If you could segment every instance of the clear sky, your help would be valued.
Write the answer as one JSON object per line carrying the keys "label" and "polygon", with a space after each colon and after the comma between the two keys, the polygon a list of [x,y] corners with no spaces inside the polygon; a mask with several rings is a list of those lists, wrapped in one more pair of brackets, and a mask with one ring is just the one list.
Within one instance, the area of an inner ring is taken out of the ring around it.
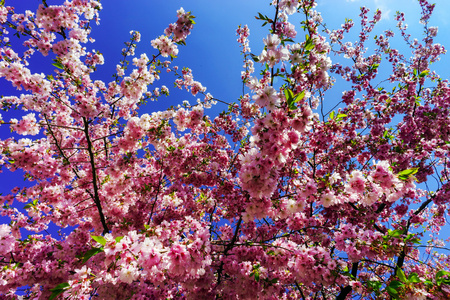
{"label": "clear sky", "polygon": [[[268,34],[267,27],[262,28],[260,22],[253,17],[259,12],[273,17],[274,12],[268,1],[256,0],[229,0],[225,1],[203,0],[182,1],[178,0],[159,1],[153,0],[102,0],[103,10],[100,14],[101,20],[100,26],[93,26],[93,36],[97,42],[87,45],[105,54],[105,65],[100,67],[95,79],[101,79],[107,82],[111,80],[117,64],[121,57],[120,53],[124,42],[128,40],[130,30],[141,31],[142,38],[137,50],[137,54],[144,52],[150,55],[156,53],[150,44],[151,40],[162,34],[169,23],[176,21],[176,10],[182,7],[196,16],[196,24],[192,33],[187,40],[187,46],[180,47],[179,57],[173,64],[192,68],[195,79],[202,83],[213,96],[228,102],[236,101],[242,92],[242,84],[239,78],[243,63],[236,40],[236,30],[239,24],[248,24],[250,28],[250,46],[254,54],[259,55],[262,49],[262,38]],[[418,21],[420,10],[417,0],[319,0],[317,10],[321,12],[325,21],[330,29],[338,28],[345,18],[353,19],[358,24],[359,7],[367,5],[373,12],[379,7],[384,13],[384,17],[377,26],[379,32],[386,29],[395,29],[394,13],[398,10],[405,12],[411,35],[421,39],[424,31]],[[450,0],[435,0],[437,7],[430,21],[430,26],[439,26],[439,32],[436,41],[450,48]],[[168,81],[157,81],[155,87],[166,84],[172,93],[169,98],[161,98],[158,103],[150,102],[140,113],[150,112],[178,104],[185,100],[195,102],[195,98],[187,94],[176,91],[173,87],[173,78],[169,77]],[[6,194],[15,186],[23,186],[24,182],[19,173],[13,173],[5,172],[0,175],[0,192]],[[39,0],[6,0],[6,5],[17,6],[19,11],[37,8]],[[54,68],[49,60],[40,58],[32,61],[31,69],[37,72],[51,72]],[[449,56],[433,67],[445,78],[450,78]],[[339,100],[343,88],[335,86],[336,90],[327,95],[332,103]],[[0,94],[8,95],[13,92],[4,81],[0,81]],[[0,137],[5,138],[11,135],[8,126],[1,126]],[[210,112],[216,114],[227,107],[219,106]],[[62,3],[62,0],[47,0],[48,5]],[[303,40],[303,32],[299,29],[298,42]],[[2,113],[6,122],[12,113]],[[358,34],[359,25],[355,25],[354,35]],[[298,25],[298,21],[293,23]]]}
{"label": "clear sky", "polygon": [[[182,7],[196,16],[196,24],[192,33],[187,40],[187,46],[180,47],[179,58],[174,62],[181,67],[186,66],[192,69],[196,80],[200,81],[215,97],[230,102],[236,101],[243,91],[240,79],[242,60],[236,40],[235,30],[239,24],[248,24],[251,31],[250,39],[252,52],[257,55],[262,51],[262,38],[268,34],[267,27],[261,27],[261,22],[254,18],[258,11],[273,18],[274,11],[268,1],[256,0],[229,0],[225,1],[195,0],[186,1],[176,0],[165,1],[145,0],[103,0],[100,26],[94,25],[92,35],[97,41],[87,46],[102,52],[105,58],[105,65],[99,67],[98,78],[107,81],[112,79],[111,74],[115,73],[115,66],[121,58],[120,54],[124,42],[128,40],[130,30],[140,31],[143,39],[137,49],[138,54],[144,52],[151,54],[155,53],[149,41],[162,34],[168,24],[176,20],[176,10]],[[379,7],[383,12],[383,18],[377,26],[379,33],[388,28],[395,29],[394,13],[399,10],[405,12],[411,35],[420,39],[423,35],[422,26],[418,23],[420,10],[417,0],[318,0],[317,10],[321,12],[325,22],[330,29],[338,28],[346,18],[353,19],[356,23],[353,34],[357,36],[359,8],[363,6],[369,7],[373,13]],[[430,22],[430,26],[439,26],[439,33],[436,40],[445,46],[450,35],[450,0],[435,0],[437,7]],[[175,91],[169,77],[168,81],[158,81],[155,86],[165,84],[173,91],[170,97],[143,109],[147,112],[167,107],[185,100],[196,100],[186,94]],[[17,5],[19,11],[29,8],[36,8],[40,1],[34,0],[6,0],[6,5]],[[447,56],[437,67],[443,77],[450,78],[450,69],[445,67],[450,61]],[[50,71],[54,68],[48,65],[48,61],[38,59],[33,66],[38,71]],[[297,41],[303,41],[303,32],[298,30]],[[62,0],[47,0],[48,4],[62,3]],[[337,91],[341,92],[340,87],[335,87]],[[299,18],[293,24],[298,25]],[[405,45],[400,41],[399,46]],[[332,56],[333,61],[338,59]]]}
{"label": "clear sky", "polygon": [[[273,7],[269,6],[269,1],[255,0],[246,0],[210,1],[202,0],[182,1],[178,0],[164,1],[132,0],[108,0],[102,2],[103,6],[101,26],[92,31],[98,43],[97,48],[105,54],[106,65],[100,69],[108,79],[119,57],[123,42],[128,39],[130,29],[141,31],[142,41],[136,52],[154,53],[149,43],[152,39],[161,34],[168,23],[176,20],[176,10],[180,7],[195,14],[197,23],[192,33],[188,38],[186,47],[180,47],[179,58],[174,62],[180,66],[186,66],[191,68],[196,79],[201,82],[215,97],[228,102],[236,101],[242,92],[242,84],[240,80],[240,73],[242,65],[242,57],[239,52],[235,31],[240,24],[248,24],[250,28],[250,44],[252,52],[257,55],[261,53],[263,45],[262,40],[268,33],[268,27],[261,27],[262,22],[254,18],[258,11],[273,18],[274,12]],[[373,13],[379,7],[383,13],[383,18],[376,27],[375,33],[380,33],[387,29],[395,30],[394,13],[399,10],[405,12],[411,35],[419,39],[423,38],[423,26],[419,24],[420,8],[417,0],[319,0],[317,10],[321,12],[329,29],[339,28],[346,18],[353,19],[355,23],[353,38],[359,33],[359,16],[361,6],[367,6]],[[437,0],[435,12],[430,21],[430,26],[439,26],[439,33],[436,41],[445,46],[450,35],[450,0]],[[195,99],[184,93],[179,93],[172,88],[171,98],[161,99],[159,104],[152,103],[143,110],[147,112],[179,103],[186,99],[194,103]],[[444,78],[450,78],[450,69],[446,67],[450,64],[450,58],[446,56],[439,65],[434,66]],[[341,93],[346,87],[336,86],[328,95],[330,106]],[[409,51],[398,35],[396,45],[404,49],[408,58]],[[297,41],[301,41],[305,38],[303,31],[298,27]],[[292,22],[299,27],[300,15]],[[216,113],[222,111],[223,105],[212,110]],[[170,78],[166,85],[171,88]],[[333,61],[340,60],[332,56]],[[381,78],[387,78],[388,74]]]}

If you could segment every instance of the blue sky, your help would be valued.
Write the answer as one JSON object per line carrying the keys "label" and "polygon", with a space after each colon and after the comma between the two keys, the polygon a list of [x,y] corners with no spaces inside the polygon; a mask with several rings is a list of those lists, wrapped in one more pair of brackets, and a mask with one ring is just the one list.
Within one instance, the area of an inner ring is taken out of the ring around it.
{"label": "blue sky", "polygon": [[[92,36],[96,39],[96,43],[87,45],[102,52],[105,58],[105,65],[99,67],[99,71],[95,76],[105,81],[112,80],[111,74],[115,73],[115,66],[121,58],[120,54],[124,42],[128,40],[130,30],[141,31],[142,40],[137,49],[138,54],[144,52],[151,54],[155,53],[149,41],[162,34],[168,24],[176,20],[176,10],[182,7],[196,16],[196,24],[192,33],[187,40],[187,46],[180,48],[179,57],[173,64],[191,67],[196,80],[200,81],[215,97],[230,102],[236,101],[242,91],[242,84],[240,78],[242,59],[236,39],[235,31],[238,25],[248,24],[251,30],[250,45],[253,53],[257,55],[262,51],[262,38],[267,35],[267,27],[261,28],[261,22],[254,19],[258,11],[273,18],[274,12],[268,1],[254,0],[243,0],[213,1],[201,0],[183,1],[179,0],[161,1],[137,0],[102,0],[103,9],[100,14],[101,20],[100,26],[93,26]],[[423,35],[422,26],[418,23],[420,8],[417,0],[319,0],[317,10],[321,12],[329,29],[338,28],[345,18],[353,19],[356,24],[352,35],[357,36],[359,8],[363,6],[369,7],[373,12],[379,7],[384,13],[383,19],[377,26],[379,32],[386,29],[395,29],[394,13],[398,10],[405,12],[411,35],[420,39]],[[435,14],[430,21],[430,26],[439,26],[439,33],[436,41],[445,45],[450,33],[450,0],[436,0]],[[152,103],[142,111],[148,112],[161,109],[185,100],[196,100],[186,94],[175,91],[169,77],[167,81],[156,82],[156,86],[166,84],[172,92],[171,98],[161,99],[158,104]],[[30,7],[35,9],[40,1],[32,0],[6,0],[6,5],[16,5],[19,12]],[[45,60],[37,59],[33,66],[37,72],[50,71],[54,68]],[[450,70],[445,67],[450,61],[446,56],[438,69],[444,78],[450,78]],[[48,0],[47,3],[52,4],[62,3],[62,0]],[[303,40],[303,32],[299,30],[297,40]],[[340,93],[342,89],[337,85],[335,89]],[[293,23],[298,25],[298,16]],[[400,40],[398,46],[405,46]],[[332,56],[333,62],[339,59]]]}
{"label": "blue sky", "polygon": [[[92,32],[97,41],[93,46],[104,54],[106,63],[100,70],[108,80],[114,71],[115,64],[120,58],[120,50],[129,36],[129,30],[139,30],[142,35],[142,41],[137,49],[137,53],[143,52],[154,53],[150,45],[151,40],[162,33],[167,24],[176,20],[176,11],[180,6],[196,15],[196,24],[192,33],[187,40],[187,46],[180,48],[179,57],[174,63],[181,67],[186,66],[191,68],[196,79],[201,82],[215,97],[231,103],[241,95],[242,85],[240,78],[242,59],[236,39],[235,31],[238,25],[248,24],[251,32],[250,45],[253,53],[258,55],[263,48],[262,39],[268,34],[267,27],[261,27],[261,22],[254,18],[258,11],[273,18],[274,12],[268,1],[254,0],[232,1],[207,1],[203,0],[187,1],[172,0],[164,1],[130,0],[132,1],[109,0],[102,2],[101,25]],[[321,12],[329,29],[338,28],[348,17],[356,22],[352,37],[356,38],[359,29],[358,18],[361,6],[369,7],[373,13],[378,7],[384,12],[383,18],[377,26],[374,33],[380,33],[388,28],[395,31],[396,22],[393,20],[395,12],[399,10],[404,11],[411,35],[419,39],[423,38],[423,28],[419,22],[420,8],[417,0],[319,0],[317,10]],[[430,26],[439,26],[439,33],[436,41],[445,45],[450,33],[450,0],[437,0],[435,12],[430,22]],[[151,103],[142,110],[148,112],[175,104],[187,99],[193,103],[195,99],[185,93],[181,93],[173,89],[170,76],[168,81],[162,81],[156,84],[166,84],[171,90],[171,96],[165,99],[161,98],[158,103]],[[450,78],[450,70],[444,66],[450,63],[449,57],[444,57],[441,63],[434,66],[444,78]],[[328,92],[329,98],[339,98],[345,86],[339,86],[339,80],[333,91]],[[409,53],[399,35],[396,45]],[[299,28],[297,40],[303,40],[303,32]],[[213,114],[220,111],[225,107],[221,106],[213,109]],[[300,18],[296,16],[294,24],[298,25]],[[343,60],[332,56],[333,61]],[[387,78],[388,73],[381,78]]]}

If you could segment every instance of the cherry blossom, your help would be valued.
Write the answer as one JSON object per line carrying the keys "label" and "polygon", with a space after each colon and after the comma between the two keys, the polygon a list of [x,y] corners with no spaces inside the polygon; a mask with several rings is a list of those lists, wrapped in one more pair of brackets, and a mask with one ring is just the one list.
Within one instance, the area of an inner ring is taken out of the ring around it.
{"label": "cherry blossom", "polygon": [[[259,13],[256,17],[268,29],[260,49],[251,52],[249,26],[239,26],[236,32],[243,59],[241,96],[234,100],[215,98],[187,66],[179,66],[177,58],[194,27],[194,15],[181,7],[176,13],[176,21],[148,43],[150,52],[136,55],[142,35],[132,30],[118,62],[106,61],[91,38],[91,26],[100,22],[102,4],[93,0],[69,0],[57,5],[40,4],[37,10],[20,13],[0,0],[0,76],[19,92],[1,97],[0,107],[7,112],[0,119],[1,128],[12,132],[10,137],[0,140],[0,171],[22,173],[26,182],[0,197],[2,215],[8,222],[0,225],[0,292],[2,299],[412,299],[449,299],[450,293],[448,242],[440,239],[449,211],[450,83],[432,69],[446,49],[433,41],[439,32],[429,19],[435,7],[426,0],[419,0],[424,35],[421,40],[410,37],[403,12],[395,15],[398,29],[373,36],[382,14],[362,7],[359,18],[349,19],[338,29],[327,28],[314,0],[290,1],[268,1],[274,10],[270,16]],[[171,85],[160,79],[174,75],[174,87],[185,91],[189,100],[181,100],[166,110],[142,113],[144,103],[173,95]],[[32,57],[53,59],[54,70],[48,74],[35,73],[30,63]],[[349,83],[331,111],[328,107],[328,90],[341,88],[338,78]],[[109,82],[98,79],[97,66],[111,62],[117,71]],[[406,43],[410,53],[403,53],[394,47],[396,36]],[[53,234],[53,230],[71,227],[69,233]],[[360,23],[360,31],[353,35],[356,21]],[[300,15],[300,24],[293,22],[295,13]],[[209,107],[224,109],[215,115]],[[386,76],[381,66],[391,70]]]}

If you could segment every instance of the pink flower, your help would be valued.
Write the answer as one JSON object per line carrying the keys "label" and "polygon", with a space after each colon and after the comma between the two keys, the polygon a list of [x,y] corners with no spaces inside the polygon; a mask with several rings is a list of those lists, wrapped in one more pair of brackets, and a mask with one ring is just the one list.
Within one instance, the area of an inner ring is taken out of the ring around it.
{"label": "pink flower", "polygon": [[123,282],[130,284],[139,277],[139,272],[137,268],[134,264],[128,264],[130,265],[122,266],[122,267],[119,272],[119,279]]}
{"label": "pink flower", "polygon": [[264,43],[267,47],[267,49],[271,50],[275,50],[281,42],[281,41],[278,36],[279,35],[273,34],[269,34],[264,40],[263,38]]}
{"label": "pink flower", "polygon": [[323,206],[327,208],[333,205],[335,205],[337,200],[335,194],[331,192],[327,192],[323,194],[322,193],[320,200],[320,202]]}
{"label": "pink flower", "polygon": [[19,134],[24,135],[37,135],[39,132],[39,126],[36,122],[35,113],[31,113],[23,117],[21,121],[17,121],[16,119],[11,119],[11,123],[13,123],[12,127],[14,131],[15,131]]}
{"label": "pink flower", "polygon": [[348,180],[346,186],[345,184],[345,188],[347,192],[351,192],[361,194],[365,191],[365,179],[362,172],[360,171],[355,170],[348,176]]}
{"label": "pink flower", "polygon": [[11,251],[12,251],[16,241],[14,237],[11,234],[11,227],[5,224],[1,224],[0,227],[0,255],[5,256]]}

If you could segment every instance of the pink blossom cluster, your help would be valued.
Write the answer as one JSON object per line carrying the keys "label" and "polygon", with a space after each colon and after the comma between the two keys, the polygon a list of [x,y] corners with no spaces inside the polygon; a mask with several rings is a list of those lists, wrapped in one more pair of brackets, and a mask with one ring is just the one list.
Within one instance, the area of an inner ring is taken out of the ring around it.
{"label": "pink blossom cluster", "polygon": [[21,118],[23,119],[19,121],[16,119],[11,119],[12,127],[13,130],[19,134],[24,135],[36,135],[39,133],[39,129],[40,129],[37,123],[36,122],[35,114],[31,113]]}
{"label": "pink blossom cluster", "polygon": [[289,57],[289,52],[286,48],[281,45],[281,41],[277,34],[270,34],[263,40],[267,50],[263,50],[259,57],[259,62],[266,62],[271,68],[282,61],[288,61]]}
{"label": "pink blossom cluster", "polygon": [[179,79],[175,79],[175,85],[180,89],[184,88],[189,91],[190,91],[193,96],[195,96],[199,93],[205,93],[206,91],[206,87],[203,87],[201,83],[197,81],[195,81],[192,72],[192,70],[188,68],[183,68],[182,70],[182,74]]}
{"label": "pink blossom cluster", "polygon": [[184,8],[180,8],[177,12],[178,21],[175,23],[170,24],[168,28],[164,32],[167,37],[170,37],[173,33],[173,41],[177,43],[184,42],[187,37],[190,33],[195,23],[193,20],[194,16],[189,12],[185,12]]}
{"label": "pink blossom cluster", "polygon": [[0,226],[0,252],[2,256],[4,256],[11,252],[14,248],[16,241],[16,240],[13,235],[9,234],[11,233],[11,229],[8,225],[4,224],[3,224],[1,225]]}
{"label": "pink blossom cluster", "polygon": [[[448,243],[437,236],[446,228],[446,217],[450,208],[450,153],[450,84],[431,69],[446,49],[433,41],[439,30],[429,24],[434,5],[419,0],[425,37],[417,41],[408,36],[404,13],[396,16],[400,34],[411,51],[411,57],[394,47],[394,31],[384,31],[368,46],[382,12],[361,8],[359,34],[351,35],[355,22],[348,20],[338,30],[328,30],[314,0],[292,0],[269,1],[274,9],[272,16],[257,16],[269,29],[259,56],[250,53],[249,28],[241,25],[236,32],[244,63],[241,75],[242,93],[237,102],[213,98],[188,67],[181,68],[172,64],[195,23],[192,13],[179,9],[176,20],[152,43],[154,53],[135,55],[141,35],[133,30],[110,82],[97,79],[97,66],[105,63],[101,52],[89,46],[92,19],[98,21],[101,4],[92,0],[75,0],[56,5],[41,4],[36,12],[15,13],[14,8],[0,3],[1,42],[0,53],[0,76],[21,92],[1,98],[0,106],[8,116],[14,108],[17,113],[9,122],[1,118],[1,127],[14,133],[0,142],[0,171],[22,173],[26,183],[0,196],[0,213],[7,221],[0,225],[0,298],[61,299],[345,299],[450,299],[450,256],[444,251]],[[194,106],[186,100],[165,110],[145,113],[138,111],[147,100],[170,95],[167,82],[156,84],[167,73],[174,73],[174,85],[192,96],[204,95]],[[53,58],[53,70],[47,74],[33,73],[29,61],[41,55]],[[330,110],[328,89],[340,88],[333,77],[341,77],[349,85],[334,108]],[[296,24],[288,21],[295,14],[301,14],[300,25],[307,34],[297,37]],[[224,111],[210,116],[208,109],[214,103],[226,104]],[[393,71],[382,79],[379,65],[386,65]],[[349,59],[332,64],[331,52]],[[19,42],[8,30],[23,37]],[[53,234],[70,226],[72,230]],[[160,62],[160,56],[171,58]]]}
{"label": "pink blossom cluster", "polygon": [[169,57],[167,56],[176,57],[178,54],[178,50],[177,46],[169,37],[165,36],[160,36],[160,37],[151,41],[151,45],[156,49],[160,51],[161,55],[164,57]]}

